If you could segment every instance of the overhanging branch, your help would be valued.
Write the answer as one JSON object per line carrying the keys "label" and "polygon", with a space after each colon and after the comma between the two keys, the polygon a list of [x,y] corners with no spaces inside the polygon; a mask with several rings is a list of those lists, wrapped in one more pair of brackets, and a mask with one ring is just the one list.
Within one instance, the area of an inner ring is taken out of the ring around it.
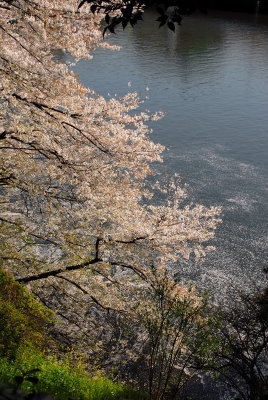
{"label": "overhanging branch", "polygon": [[73,271],[81,269],[90,265],[95,264],[103,260],[96,258],[92,259],[92,260],[79,264],[68,266],[64,268],[60,268],[55,270],[49,271],[48,271],[34,275],[32,275],[18,279],[17,281],[20,283],[26,283],[46,278],[59,275],[61,273],[63,273],[69,271]]}

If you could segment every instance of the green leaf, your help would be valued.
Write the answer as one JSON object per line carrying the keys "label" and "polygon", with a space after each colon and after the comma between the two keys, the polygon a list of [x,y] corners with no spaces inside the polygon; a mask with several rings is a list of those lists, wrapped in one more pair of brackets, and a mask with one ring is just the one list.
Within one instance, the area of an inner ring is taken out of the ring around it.
{"label": "green leaf", "polygon": [[37,377],[31,376],[33,377],[27,377],[24,379],[34,384],[36,384],[40,381],[39,380]]}

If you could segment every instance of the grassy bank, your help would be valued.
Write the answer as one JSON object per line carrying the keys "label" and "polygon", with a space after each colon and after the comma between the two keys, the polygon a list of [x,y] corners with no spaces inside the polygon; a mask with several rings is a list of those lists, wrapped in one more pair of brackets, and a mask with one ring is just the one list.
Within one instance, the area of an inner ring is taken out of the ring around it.
{"label": "grassy bank", "polygon": [[30,375],[38,377],[38,383],[32,383],[25,378],[20,388],[32,392],[34,384],[34,390],[46,392],[54,398],[63,400],[71,398],[82,400],[103,400],[126,399],[135,399],[140,400],[145,398],[142,394],[135,391],[130,388],[114,382],[97,373],[94,378],[90,377],[82,367],[69,366],[67,362],[58,361],[55,357],[45,357],[40,353],[36,353],[24,351],[13,361],[7,358],[0,358],[0,382],[4,382],[15,383],[15,376],[23,376],[23,371],[29,371],[33,369],[39,369],[41,370]]}

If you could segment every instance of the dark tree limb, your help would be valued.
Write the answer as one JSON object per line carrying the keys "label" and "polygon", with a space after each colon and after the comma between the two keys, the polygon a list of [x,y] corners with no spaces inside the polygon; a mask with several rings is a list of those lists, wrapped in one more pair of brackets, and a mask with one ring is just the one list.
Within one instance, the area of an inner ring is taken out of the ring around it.
{"label": "dark tree limb", "polygon": [[79,264],[67,266],[67,267],[45,272],[17,279],[18,283],[26,283],[46,278],[54,276],[54,277],[62,273],[69,271],[73,271],[81,269],[90,265],[95,264],[101,261],[101,260],[97,258],[93,258],[92,260]]}

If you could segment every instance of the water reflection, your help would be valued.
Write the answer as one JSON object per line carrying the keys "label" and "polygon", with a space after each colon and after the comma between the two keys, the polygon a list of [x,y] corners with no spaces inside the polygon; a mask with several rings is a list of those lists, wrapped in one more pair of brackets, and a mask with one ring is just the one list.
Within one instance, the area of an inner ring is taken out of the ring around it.
{"label": "water reflection", "polygon": [[[158,25],[155,21],[157,14],[152,12],[146,14],[144,24],[139,24],[135,29],[128,32],[127,35],[128,39],[127,44],[131,48],[127,50],[132,53],[135,63],[142,72],[147,75],[156,74],[154,75],[163,74],[163,79],[170,78],[168,74],[174,67],[179,69],[186,79],[190,79],[196,74],[200,77],[200,72],[208,77],[218,64],[214,62],[214,58],[218,56],[224,43],[224,33],[223,29],[219,24],[215,30],[215,24],[212,24],[202,16],[195,18],[188,18],[183,23],[183,28],[180,28],[174,33],[164,28],[158,30]],[[152,62],[148,64],[148,59],[145,54],[149,47],[150,49],[150,55]],[[206,64],[206,68],[200,67],[200,63]]]}

